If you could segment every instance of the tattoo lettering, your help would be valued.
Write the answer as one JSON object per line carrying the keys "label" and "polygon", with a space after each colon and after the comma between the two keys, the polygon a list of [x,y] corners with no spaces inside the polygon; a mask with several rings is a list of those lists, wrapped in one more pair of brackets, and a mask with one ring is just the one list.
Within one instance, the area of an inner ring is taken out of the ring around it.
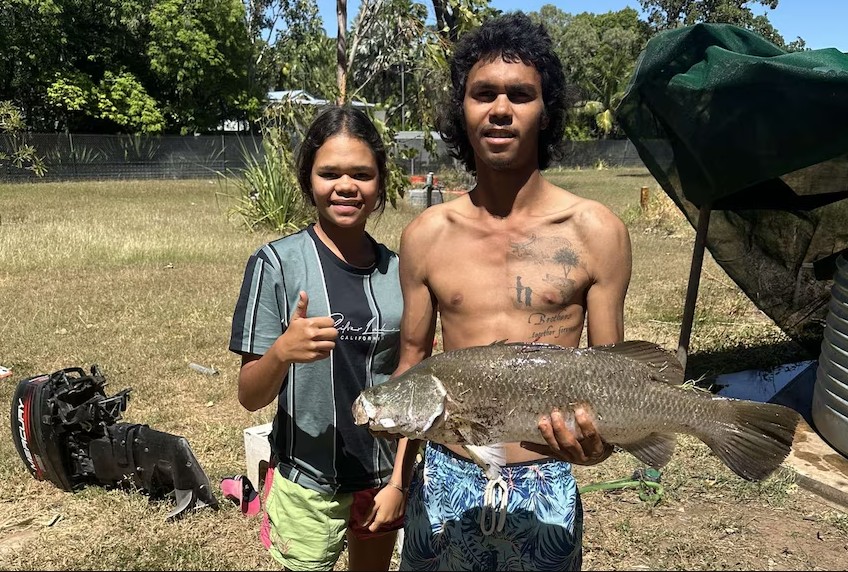
{"label": "tattoo lettering", "polygon": [[560,312],[553,315],[548,315],[542,312],[537,312],[530,315],[527,322],[532,325],[538,325],[549,324],[563,321],[569,319],[570,315]]}
{"label": "tattoo lettering", "polygon": [[548,315],[541,312],[532,313],[528,318],[528,324],[535,326],[544,326],[544,330],[532,331],[532,338],[536,339],[543,338],[553,338],[555,339],[566,336],[571,333],[581,329],[583,325],[565,326],[555,324],[571,319],[572,315],[567,313],[559,312],[553,315]]}

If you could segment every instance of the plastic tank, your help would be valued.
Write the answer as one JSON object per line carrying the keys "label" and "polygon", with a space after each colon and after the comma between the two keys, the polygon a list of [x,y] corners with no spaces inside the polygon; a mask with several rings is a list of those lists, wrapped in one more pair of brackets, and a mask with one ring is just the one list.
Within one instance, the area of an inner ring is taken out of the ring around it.
{"label": "plastic tank", "polygon": [[848,457],[848,258],[843,254],[837,258],[837,267],[832,288],[818,368],[812,403],[812,418],[818,432],[838,451]]}

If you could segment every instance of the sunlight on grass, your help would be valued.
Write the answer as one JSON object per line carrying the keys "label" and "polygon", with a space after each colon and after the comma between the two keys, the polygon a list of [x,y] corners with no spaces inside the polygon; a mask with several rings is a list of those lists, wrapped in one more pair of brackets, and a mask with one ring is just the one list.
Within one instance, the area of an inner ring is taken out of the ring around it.
{"label": "sunlight on grass", "polygon": [[[72,494],[30,477],[9,439],[0,439],[0,523],[0,569],[277,569],[257,540],[260,518],[246,517],[219,493],[220,478],[244,472],[243,429],[272,420],[273,406],[251,413],[239,406],[236,394],[239,359],[227,350],[232,313],[248,255],[277,234],[247,231],[227,216],[228,202],[215,180],[190,181],[125,181],[0,185],[0,364],[14,369],[14,380],[67,367],[99,364],[108,380],[107,395],[131,386],[131,399],[123,420],[186,437],[220,500],[221,511],[203,510],[177,523],[164,523],[171,501],[152,503],[143,495],[93,487]],[[740,516],[754,511],[769,523],[783,517],[797,531],[813,525],[848,544],[848,526],[843,516],[806,508],[811,500],[780,473],[761,483],[741,482],[695,438],[683,438],[663,474],[664,498],[656,507],[642,502],[634,491],[586,494],[585,569],[745,568],[727,555],[736,544],[751,553],[765,550],[754,531],[758,524]],[[671,349],[676,346],[694,232],[680,213],[661,204],[643,216],[638,209],[641,186],[658,187],[645,170],[631,169],[548,170],[545,176],[573,192],[609,205],[630,227],[634,258],[633,277],[625,305],[627,338],[653,340]],[[782,335],[707,255],[693,336],[693,350],[716,351],[777,341]],[[403,202],[368,223],[374,238],[397,250],[402,230],[420,211]],[[639,464],[630,454],[618,453],[599,466],[574,468],[580,484],[629,477]],[[790,568],[827,567],[828,561],[798,555],[777,560]],[[204,376],[188,368],[190,362],[217,368],[219,376]],[[0,383],[0,402],[10,402],[15,382]],[[714,365],[735,372],[743,362]],[[815,522],[801,519],[815,512]],[[62,519],[47,526],[57,513]]]}

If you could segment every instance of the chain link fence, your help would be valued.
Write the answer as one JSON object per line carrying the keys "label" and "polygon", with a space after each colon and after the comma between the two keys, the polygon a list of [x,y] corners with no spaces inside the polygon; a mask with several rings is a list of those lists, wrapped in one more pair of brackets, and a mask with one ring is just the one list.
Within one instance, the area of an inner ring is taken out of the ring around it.
{"label": "chain link fence", "polygon": [[[31,145],[43,160],[46,170],[43,180],[106,179],[177,179],[209,177],[216,173],[244,168],[246,154],[255,155],[261,152],[261,138],[249,135],[191,136],[161,136],[25,133],[0,136],[0,150],[8,153],[21,144]],[[0,166],[0,181],[30,181],[39,179],[33,172],[17,167],[9,161]]]}
{"label": "chain link fence", "polygon": [[[237,172],[245,167],[247,157],[259,157],[262,153],[261,137],[247,134],[233,134],[189,136],[100,135],[94,134],[23,133],[12,135],[0,135],[0,151],[9,154],[21,144],[31,145],[46,167],[46,174],[40,179],[33,172],[7,161],[0,163],[0,180],[6,182],[20,182],[40,180],[111,179],[181,179],[211,177],[218,173]],[[554,166],[570,167],[643,167],[642,163],[631,143],[625,140],[568,141],[563,144],[564,157]],[[461,164],[450,156],[446,145],[436,133],[432,134],[436,149],[435,154],[427,151],[423,132],[404,131],[398,133],[395,139],[396,162],[407,175],[418,175],[450,169],[462,170]]]}

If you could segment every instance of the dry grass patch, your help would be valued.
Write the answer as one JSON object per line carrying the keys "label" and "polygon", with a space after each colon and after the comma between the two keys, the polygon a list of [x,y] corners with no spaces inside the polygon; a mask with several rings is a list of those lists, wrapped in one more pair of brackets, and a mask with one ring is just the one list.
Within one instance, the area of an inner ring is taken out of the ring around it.
{"label": "dry grass patch", "polygon": [[[0,185],[0,364],[14,369],[14,378],[0,383],[0,402],[9,404],[17,379],[66,367],[99,364],[108,381],[107,395],[129,386],[133,389],[125,420],[186,437],[221,501],[221,511],[204,510],[176,523],[164,522],[171,501],[151,503],[145,495],[92,487],[71,494],[29,477],[9,438],[0,440],[0,569],[277,569],[258,543],[259,517],[247,518],[221,496],[218,485],[223,477],[245,472],[242,430],[272,419],[273,406],[251,414],[240,407],[235,394],[239,359],[227,351],[231,315],[247,256],[274,234],[246,232],[227,219],[228,200],[213,180]],[[683,439],[670,465],[663,471],[664,497],[656,506],[640,501],[635,490],[586,494],[585,569],[841,569],[848,556],[848,519],[779,475],[757,485],[736,479],[699,441]],[[676,346],[694,232],[681,215],[660,205],[643,220],[637,216],[640,186],[658,187],[645,170],[610,169],[577,171],[555,170],[546,173],[556,184],[607,204],[631,226],[635,268],[626,306],[627,337],[653,340],[671,349]],[[743,349],[779,348],[783,336],[707,256],[690,357],[712,370],[737,371],[765,357],[740,358]],[[397,250],[401,231],[418,212],[404,204],[368,224],[373,236]],[[630,477],[637,461],[623,452],[599,466],[575,468],[580,484]],[[219,376],[204,376],[188,368],[190,361],[219,369]],[[650,230],[666,225],[680,230],[671,233]],[[719,356],[711,366],[703,358]],[[787,355],[784,347],[772,356]]]}

